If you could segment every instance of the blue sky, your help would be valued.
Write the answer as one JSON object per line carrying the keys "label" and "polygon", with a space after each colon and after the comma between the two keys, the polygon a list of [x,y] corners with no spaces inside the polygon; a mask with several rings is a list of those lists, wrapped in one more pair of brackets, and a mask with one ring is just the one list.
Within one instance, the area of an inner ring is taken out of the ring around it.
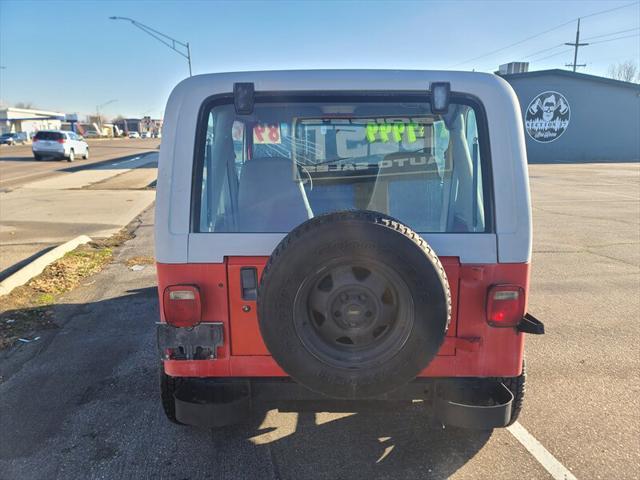
{"label": "blue sky", "polygon": [[36,107],[83,114],[94,112],[97,104],[118,99],[103,109],[107,116],[161,115],[172,87],[188,74],[186,60],[126,22],[108,20],[109,15],[128,16],[191,44],[194,74],[224,71],[305,68],[402,68],[494,71],[501,62],[530,60],[532,70],[562,68],[574,58],[571,47],[550,48],[575,39],[575,22],[496,53],[482,56],[582,16],[628,4],[634,5],[582,20],[581,36],[595,43],[580,50],[579,61],[588,65],[578,71],[604,76],[610,63],[640,59],[640,5],[632,0],[528,1],[396,1],[255,2],[171,1],[0,1],[0,99],[2,103],[30,102]]}

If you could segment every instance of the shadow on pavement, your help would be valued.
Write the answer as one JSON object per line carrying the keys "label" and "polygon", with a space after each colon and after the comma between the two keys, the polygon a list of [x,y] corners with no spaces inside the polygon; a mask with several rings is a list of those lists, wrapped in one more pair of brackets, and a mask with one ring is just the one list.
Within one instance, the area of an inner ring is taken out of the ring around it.
{"label": "shadow on pavement", "polygon": [[[90,169],[113,170],[129,169],[132,167],[126,163],[159,152],[156,150],[150,150],[149,152],[145,152],[109,159],[91,163],[80,164],[76,165],[76,163],[83,161],[79,160],[69,167],[60,169],[59,171],[71,173]],[[149,168],[157,168],[157,163],[150,159],[149,163],[135,167],[136,169]]]}
{"label": "shadow on pavement", "polygon": [[338,414],[305,412],[279,414],[289,417],[291,425],[275,425],[274,412],[255,412],[252,424],[244,427],[228,427],[226,431],[212,431],[213,438],[221,441],[228,435],[237,436],[272,457],[277,478],[365,478],[370,479],[385,478],[448,478],[471,459],[485,444],[491,436],[491,431],[474,431],[433,425],[423,407],[415,406],[400,410]]}
{"label": "shadow on pavement", "polygon": [[434,426],[420,403],[405,407],[346,414],[257,410],[246,423],[210,431],[172,424],[164,416],[159,399],[158,369],[154,324],[158,317],[156,287],[129,290],[125,295],[86,304],[62,304],[54,307],[54,319],[61,328],[43,336],[43,340],[0,353],[0,407],[2,427],[0,441],[0,469],[10,478],[55,478],[63,471],[65,478],[252,478],[288,479],[313,478],[447,478],[472,459],[491,437],[491,431],[474,431]]}

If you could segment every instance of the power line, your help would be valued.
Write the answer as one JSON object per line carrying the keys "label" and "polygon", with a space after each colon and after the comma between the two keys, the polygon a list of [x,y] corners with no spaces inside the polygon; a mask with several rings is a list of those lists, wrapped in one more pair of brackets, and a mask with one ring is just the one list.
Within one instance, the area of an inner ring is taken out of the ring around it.
{"label": "power line", "polygon": [[[622,33],[633,31],[640,30],[640,27],[634,28],[612,32],[595,36],[588,37],[584,39],[585,41],[594,39],[599,38],[606,37]],[[538,55],[555,49],[560,47],[565,46],[565,43],[562,43],[534,52],[523,57],[525,59],[533,57]],[[537,59],[536,62],[542,59]],[[598,43],[597,41],[593,43]],[[548,58],[547,56],[543,58]]]}
{"label": "power line", "polygon": [[583,40],[590,40],[614,35],[618,34],[625,33],[632,31],[640,30],[640,27],[636,27],[630,29],[622,30],[605,34],[603,34],[586,38]]}
{"label": "power line", "polygon": [[462,65],[476,60],[490,56],[518,45],[526,42],[530,40],[541,36],[545,34],[563,27],[573,22],[575,20],[571,20],[562,24],[534,35],[526,38],[522,40],[511,44],[507,46],[493,51],[464,61],[453,65],[449,68]]}
{"label": "power line", "polygon": [[[636,35],[631,35],[604,40],[599,41],[595,42],[592,42],[591,45],[601,43],[628,38],[634,37],[636,36],[640,36],[640,34],[634,34]],[[555,57],[562,54],[568,53],[568,51],[560,51],[562,52],[557,52],[547,56],[537,59],[533,61],[538,62],[545,60],[549,58]]]}
{"label": "power line", "polygon": [[559,29],[574,22],[580,18],[589,18],[595,16],[600,15],[631,6],[640,4],[638,1],[616,7],[592,13],[581,17],[575,18],[544,31],[526,38],[485,54],[451,65],[449,68],[451,68],[490,56],[526,42],[535,38],[537,38],[548,33]]}
{"label": "power line", "polygon": [[552,47],[546,48],[542,50],[537,51],[528,55],[523,57],[524,59],[529,58],[548,51],[553,50],[559,47],[565,46],[563,42]]}
{"label": "power line", "polygon": [[604,43],[612,41],[624,39],[629,38],[636,37],[640,36],[640,34],[632,34],[634,35],[629,35],[610,39],[602,40],[595,42],[590,43],[593,44],[597,44]]}
{"label": "power line", "polygon": [[539,59],[536,59],[535,62],[539,62],[546,59],[558,56],[563,54],[570,53],[567,51],[560,51],[562,52],[557,52],[553,54],[549,55]]}
{"label": "power line", "polygon": [[613,11],[625,8],[630,6],[639,4],[640,2],[635,1],[631,3],[609,9],[602,11],[592,13],[587,15],[581,16],[582,19],[584,19],[599,15]]}

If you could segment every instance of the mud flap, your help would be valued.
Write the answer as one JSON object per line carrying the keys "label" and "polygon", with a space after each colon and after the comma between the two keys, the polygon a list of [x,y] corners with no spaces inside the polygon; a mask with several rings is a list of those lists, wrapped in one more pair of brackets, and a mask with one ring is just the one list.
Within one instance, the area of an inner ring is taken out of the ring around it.
{"label": "mud flap", "polygon": [[174,394],[176,419],[184,424],[205,428],[215,428],[243,422],[249,416],[251,408],[250,382],[243,382],[215,383],[205,380],[190,379],[178,388]]}
{"label": "mud flap", "polygon": [[475,429],[490,429],[504,427],[508,425],[511,418],[512,404],[514,397],[510,390],[501,382],[496,381],[492,382],[488,381],[462,380],[458,381],[443,381],[438,383],[434,402],[434,417],[444,425]]}

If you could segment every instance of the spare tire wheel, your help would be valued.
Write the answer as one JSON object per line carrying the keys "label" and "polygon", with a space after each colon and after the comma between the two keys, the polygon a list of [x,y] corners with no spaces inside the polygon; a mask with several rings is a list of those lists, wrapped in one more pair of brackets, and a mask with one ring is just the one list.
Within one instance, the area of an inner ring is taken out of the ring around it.
{"label": "spare tire wheel", "polygon": [[397,220],[379,213],[365,211],[334,212],[314,218],[298,226],[283,239],[272,254],[262,275],[258,298],[258,316],[262,336],[275,361],[296,381],[312,390],[330,397],[354,399],[381,395],[402,386],[416,377],[436,355],[444,339],[450,320],[451,305],[449,285],[438,257],[421,237]]}

